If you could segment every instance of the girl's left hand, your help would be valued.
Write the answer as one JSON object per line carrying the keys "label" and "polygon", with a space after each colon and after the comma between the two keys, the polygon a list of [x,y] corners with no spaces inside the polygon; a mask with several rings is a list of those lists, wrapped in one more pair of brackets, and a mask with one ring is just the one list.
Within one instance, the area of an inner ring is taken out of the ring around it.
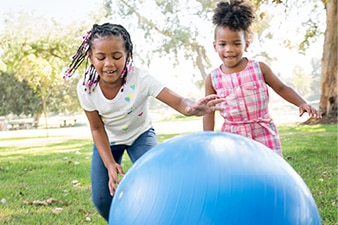
{"label": "girl's left hand", "polygon": [[202,116],[211,112],[213,112],[217,110],[222,110],[222,107],[220,107],[216,104],[218,104],[225,100],[222,98],[217,97],[216,93],[211,95],[209,95],[201,99],[195,103],[188,106],[185,109],[188,115],[201,116]]}
{"label": "girl's left hand", "polygon": [[299,116],[301,116],[306,112],[308,113],[311,118],[322,118],[322,116],[315,108],[310,105],[305,103],[305,104],[300,105],[299,108]]}

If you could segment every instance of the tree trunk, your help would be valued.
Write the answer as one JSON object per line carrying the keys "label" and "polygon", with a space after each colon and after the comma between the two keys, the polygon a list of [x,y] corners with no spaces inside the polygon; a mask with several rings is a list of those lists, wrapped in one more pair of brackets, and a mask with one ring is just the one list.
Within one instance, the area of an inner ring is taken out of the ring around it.
{"label": "tree trunk", "polygon": [[39,122],[41,114],[40,113],[36,113],[34,117],[33,124],[33,126],[36,130],[38,128],[39,124]]}
{"label": "tree trunk", "polygon": [[325,7],[327,16],[326,23],[326,27],[322,60],[321,85],[321,93],[319,105],[319,109],[322,114],[323,118],[323,122],[324,124],[328,117],[331,117],[331,122],[337,122],[338,109],[337,105],[338,101],[337,94],[337,0],[326,0],[325,3]]}

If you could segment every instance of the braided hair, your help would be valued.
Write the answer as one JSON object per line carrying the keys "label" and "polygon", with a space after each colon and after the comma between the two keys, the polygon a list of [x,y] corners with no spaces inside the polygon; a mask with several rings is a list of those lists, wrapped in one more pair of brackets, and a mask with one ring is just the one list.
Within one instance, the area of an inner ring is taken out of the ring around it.
{"label": "braided hair", "polygon": [[229,0],[227,1],[223,1],[218,3],[214,11],[214,16],[213,14],[212,21],[215,26],[216,24],[216,30],[219,26],[223,27],[227,27],[234,31],[238,31],[243,30],[247,38],[251,32],[250,27],[255,18],[255,15],[253,6],[249,0]]}
{"label": "braided hair", "polygon": [[[113,36],[120,36],[124,39],[125,48],[128,54],[128,57],[124,69],[122,73],[123,82],[126,82],[127,75],[130,70],[133,57],[133,44],[131,40],[130,35],[126,29],[121,25],[117,24],[105,23],[101,25],[94,24],[91,30],[83,37],[83,41],[82,43],[72,58],[72,61],[64,74],[63,78],[68,79],[72,77],[75,72],[85,59],[88,55],[92,48],[92,42],[94,39]],[[85,90],[91,93],[95,88],[100,78],[93,65],[90,65],[86,70],[84,77],[83,85],[85,86]]]}

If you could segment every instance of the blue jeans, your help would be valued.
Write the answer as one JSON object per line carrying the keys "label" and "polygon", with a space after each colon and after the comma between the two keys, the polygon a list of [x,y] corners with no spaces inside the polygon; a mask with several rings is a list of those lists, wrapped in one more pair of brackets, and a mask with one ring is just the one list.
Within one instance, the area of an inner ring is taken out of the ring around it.
{"label": "blue jeans", "polygon": [[[110,206],[112,201],[113,196],[111,196],[108,186],[108,172],[103,162],[94,143],[93,149],[91,171],[92,198],[93,203],[98,212],[104,219],[108,221],[109,217]],[[138,137],[131,146],[123,145],[118,145],[110,146],[112,153],[114,158],[117,163],[121,164],[123,154],[126,149],[130,159],[133,163],[145,153],[153,147],[158,144],[157,137],[155,133],[153,128],[151,128],[145,132]]]}

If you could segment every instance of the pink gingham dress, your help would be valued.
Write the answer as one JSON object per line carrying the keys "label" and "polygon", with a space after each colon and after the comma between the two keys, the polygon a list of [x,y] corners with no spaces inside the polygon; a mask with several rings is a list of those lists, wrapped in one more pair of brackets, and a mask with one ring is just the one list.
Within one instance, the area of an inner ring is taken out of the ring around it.
{"label": "pink gingham dress", "polygon": [[281,156],[282,156],[282,151],[277,128],[269,114],[268,110],[269,96],[267,84],[266,84],[258,62],[249,59],[246,68],[240,72],[225,75],[219,67],[211,72],[211,81],[217,95],[225,99],[224,103],[222,103],[223,110],[220,111],[221,116],[224,118],[224,122],[221,131],[238,134],[255,140],[265,145]]}

